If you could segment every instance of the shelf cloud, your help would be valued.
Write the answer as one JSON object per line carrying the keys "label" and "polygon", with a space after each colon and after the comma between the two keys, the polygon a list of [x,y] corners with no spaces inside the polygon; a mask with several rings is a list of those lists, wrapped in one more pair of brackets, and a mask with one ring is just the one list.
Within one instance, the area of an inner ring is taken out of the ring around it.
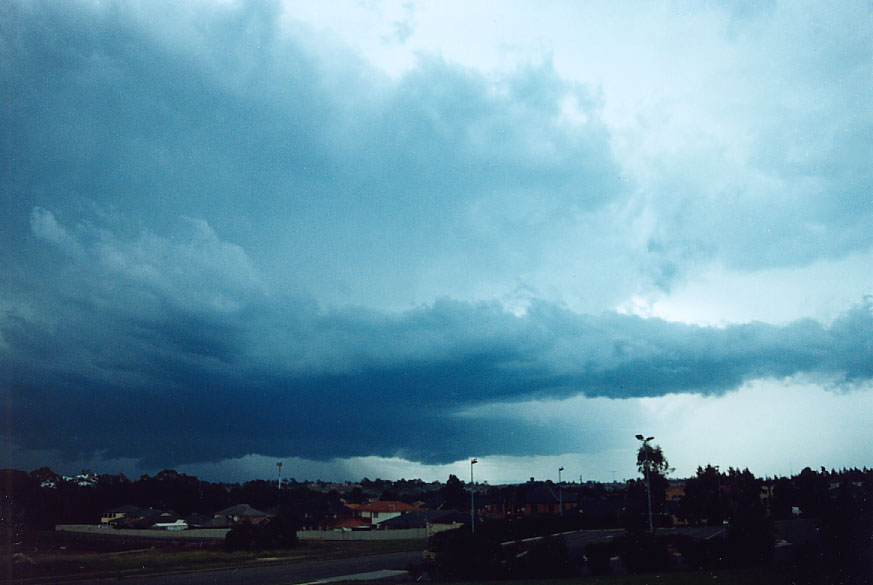
{"label": "shelf cloud", "polygon": [[[317,461],[374,456],[441,465],[469,456],[548,456],[571,451],[571,442],[547,433],[535,416],[506,419],[506,409],[582,397],[623,401],[680,394],[720,398],[760,380],[802,380],[832,393],[868,393],[873,370],[873,229],[873,129],[869,6],[848,3],[836,8],[774,2],[754,11],[690,4],[686,15],[653,8],[612,11],[600,5],[500,8],[499,14],[449,3],[445,9],[480,32],[450,27],[428,6],[348,5],[344,19],[288,2],[219,2],[123,4],[88,2],[38,4],[15,0],[0,6],[0,370],[0,395],[7,411],[1,438],[22,449],[57,451],[70,461],[91,455],[140,461],[149,468],[283,454]],[[783,284],[730,299],[719,293],[764,275]],[[355,18],[374,22],[373,33],[355,32]],[[763,307],[783,305],[784,310],[768,319]],[[694,304],[695,319],[685,319],[682,304]]]}

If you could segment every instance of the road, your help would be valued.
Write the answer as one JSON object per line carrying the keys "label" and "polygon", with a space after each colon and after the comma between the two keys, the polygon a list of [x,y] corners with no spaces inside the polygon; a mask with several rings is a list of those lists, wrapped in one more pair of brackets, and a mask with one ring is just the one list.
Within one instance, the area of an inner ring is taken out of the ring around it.
{"label": "road", "polygon": [[[262,585],[282,585],[304,583],[335,577],[387,570],[404,570],[411,564],[421,563],[423,551],[411,551],[313,562],[293,563],[281,563],[221,570],[206,571],[124,578],[124,583],[130,585],[247,585],[251,583]],[[626,532],[621,529],[606,530],[589,530],[564,534],[568,549],[573,553],[581,553],[586,545],[593,542],[605,542],[622,535]],[[777,535],[789,541],[802,541],[815,535],[813,521],[795,520],[776,523]],[[658,529],[658,535],[677,534],[686,534],[698,539],[713,538],[724,533],[726,526],[667,528]],[[118,585],[118,579],[82,579],[71,583],[94,585]]]}
{"label": "road", "polygon": [[[569,533],[564,535],[565,542],[569,550],[573,553],[581,553],[587,544],[594,542],[605,542],[621,536],[627,532],[623,529],[609,529],[607,530],[587,530],[579,532]],[[722,534],[726,528],[722,526],[703,526],[697,527],[662,528],[657,530],[657,534],[663,536],[671,534],[686,534],[696,539],[708,539]]]}
{"label": "road", "polygon": [[[122,582],[127,585],[248,585],[254,583],[261,585],[282,585],[296,583],[306,583],[326,578],[392,569],[404,570],[412,563],[420,563],[422,559],[422,551],[413,551],[322,561],[298,563],[285,563],[220,570],[145,576],[141,577],[125,577]],[[119,585],[119,579],[87,579],[74,582],[78,584],[97,585]]]}

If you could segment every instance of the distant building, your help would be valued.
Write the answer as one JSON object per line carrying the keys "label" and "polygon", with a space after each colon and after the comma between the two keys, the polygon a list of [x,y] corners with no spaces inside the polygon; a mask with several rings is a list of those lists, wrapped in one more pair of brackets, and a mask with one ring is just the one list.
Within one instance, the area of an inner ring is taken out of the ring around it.
{"label": "distant building", "polygon": [[124,505],[107,510],[102,513],[100,523],[107,525],[127,517],[141,518],[147,516],[149,511],[147,509],[132,505]]}
{"label": "distant building", "polygon": [[378,525],[383,522],[410,512],[419,510],[411,505],[401,501],[375,501],[364,504],[347,504],[347,508],[351,510],[355,518],[363,520],[365,524]]}
{"label": "distant building", "polygon": [[563,514],[579,508],[578,495],[573,491],[567,490],[544,484],[540,484],[524,494],[524,503],[521,513],[528,516],[537,515],[549,515],[556,516]]}
{"label": "distant building", "polygon": [[126,505],[106,511],[102,514],[101,523],[110,525],[115,528],[125,528],[146,529],[151,528],[156,524],[160,523],[165,524],[174,523],[180,518],[178,514],[171,510],[165,510],[150,508],[142,508],[130,505]]}
{"label": "distant building", "polygon": [[666,497],[666,501],[679,503],[685,495],[685,484],[671,484],[666,488],[665,493]]}
{"label": "distant building", "polygon": [[188,529],[188,526],[185,520],[181,519],[178,519],[173,522],[158,522],[153,524],[151,528],[160,530],[175,531],[182,531]]}
{"label": "distant building", "polygon": [[221,516],[218,517],[199,514],[192,514],[184,519],[189,528],[207,529],[220,528],[231,528],[234,522],[230,518]]}
{"label": "distant building", "polygon": [[577,513],[581,511],[579,493],[575,489],[566,487],[562,488],[550,484],[530,482],[521,486],[510,486],[485,494],[476,496],[475,501],[477,515],[495,519],[509,518],[521,516],[540,516],[545,515],[558,516],[570,512]]}
{"label": "distant building", "polygon": [[225,518],[235,523],[240,523],[244,522],[252,524],[258,524],[267,520],[269,515],[265,512],[258,510],[247,504],[238,504],[216,512],[213,517],[217,519]]}
{"label": "distant building", "polygon": [[469,515],[458,511],[448,510],[416,510],[385,520],[379,524],[379,529],[402,529],[427,528],[429,536],[438,532],[457,528],[470,521]]}

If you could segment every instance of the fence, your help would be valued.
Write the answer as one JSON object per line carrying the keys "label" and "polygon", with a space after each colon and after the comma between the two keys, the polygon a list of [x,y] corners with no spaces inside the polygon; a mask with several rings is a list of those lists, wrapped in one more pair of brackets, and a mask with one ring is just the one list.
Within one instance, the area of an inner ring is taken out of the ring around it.
{"label": "fence", "polygon": [[230,529],[200,529],[178,530],[136,529],[117,529],[102,525],[56,525],[55,531],[81,533],[102,535],[111,537],[116,536],[122,536],[171,540],[188,539],[211,540],[223,540]]}
{"label": "fence", "polygon": [[411,529],[356,531],[326,530],[310,530],[298,532],[298,538],[302,540],[359,541],[407,540],[416,539],[425,540],[428,535],[427,528],[413,528]]}
{"label": "fence", "polygon": [[[117,529],[101,525],[56,525],[56,531],[104,535],[108,537],[121,536],[170,540],[190,539],[211,540],[223,540],[230,529],[199,529],[177,530],[135,529]],[[350,541],[373,541],[426,539],[428,535],[427,529],[423,528],[409,529],[361,531],[317,530],[298,531],[298,537],[302,540]]]}

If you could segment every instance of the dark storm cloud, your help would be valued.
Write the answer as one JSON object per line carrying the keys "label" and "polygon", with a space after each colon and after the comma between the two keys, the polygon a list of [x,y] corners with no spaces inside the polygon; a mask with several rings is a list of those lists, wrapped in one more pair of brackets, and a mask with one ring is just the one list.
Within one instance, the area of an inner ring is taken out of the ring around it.
{"label": "dark storm cloud", "polygon": [[[677,277],[710,258],[735,257],[734,265],[779,265],[869,248],[870,136],[863,116],[853,132],[806,141],[820,147],[807,162],[780,155],[795,134],[790,120],[773,115],[775,147],[756,141],[768,188],[743,190],[747,172],[725,186],[703,171],[665,163],[641,194],[615,158],[596,90],[560,78],[550,62],[522,67],[496,78],[425,55],[400,79],[387,78],[324,35],[283,20],[278,3],[255,3],[188,9],[166,4],[32,3],[0,2],[0,398],[7,412],[3,435],[23,448],[142,459],[155,467],[259,453],[321,458],[361,455],[398,455],[426,462],[451,461],[470,454],[538,454],[562,448],[535,424],[486,417],[470,425],[466,408],[583,395],[622,398],[680,392],[721,394],[757,378],[809,375],[847,386],[873,378],[871,303],[868,299],[827,326],[814,321],[705,328],[612,313],[590,316],[571,311],[555,299],[591,296],[598,311],[654,284],[666,290]],[[523,317],[499,303],[456,300],[475,287],[469,298],[502,298],[509,287],[523,291]],[[849,100],[842,111],[868,111]],[[845,206],[828,202],[842,193]]]}
{"label": "dark storm cloud", "polygon": [[[707,328],[610,313],[586,317],[552,304],[536,303],[521,317],[493,305],[443,300],[399,314],[359,310],[323,310],[310,300],[279,297],[262,290],[243,250],[222,240],[204,223],[183,221],[172,238],[144,232],[129,240],[114,235],[108,226],[90,228],[97,234],[89,244],[82,228],[78,237],[41,208],[33,210],[32,232],[63,261],[66,294],[59,298],[53,290],[32,297],[33,315],[8,310],[0,328],[4,344],[0,356],[0,380],[13,424],[7,438],[30,449],[60,448],[72,455],[102,451],[108,457],[141,458],[154,466],[221,459],[255,452],[265,454],[291,453],[315,459],[360,455],[398,455],[425,462],[447,462],[466,456],[471,444],[487,454],[549,453],[555,449],[532,422],[507,428],[505,420],[485,418],[472,426],[460,413],[473,405],[581,395],[623,398],[685,392],[716,394],[735,389],[747,380],[808,374],[847,384],[873,379],[873,300],[868,299],[827,326],[808,320],[781,326],[753,323],[722,328]],[[72,247],[81,251],[73,257],[62,252]]]}
{"label": "dark storm cloud", "polygon": [[[339,304],[348,295],[357,302],[407,306],[418,282],[413,278],[434,258],[465,257],[465,274],[499,278],[534,264],[541,252],[530,238],[568,226],[575,215],[591,211],[622,195],[617,168],[597,115],[598,99],[586,88],[559,78],[549,64],[528,67],[498,82],[432,58],[423,58],[415,71],[397,81],[387,79],[327,38],[305,30],[291,36],[280,31],[279,7],[270,3],[214,9],[193,18],[184,11],[167,20],[158,5],[98,7],[10,3],[4,6],[0,122],[2,127],[3,195],[11,204],[2,240],[7,257],[24,245],[19,219],[37,205],[77,217],[94,201],[162,229],[182,216],[202,218],[246,247],[267,278]],[[570,96],[590,119],[581,130],[555,123],[562,99]]]}

